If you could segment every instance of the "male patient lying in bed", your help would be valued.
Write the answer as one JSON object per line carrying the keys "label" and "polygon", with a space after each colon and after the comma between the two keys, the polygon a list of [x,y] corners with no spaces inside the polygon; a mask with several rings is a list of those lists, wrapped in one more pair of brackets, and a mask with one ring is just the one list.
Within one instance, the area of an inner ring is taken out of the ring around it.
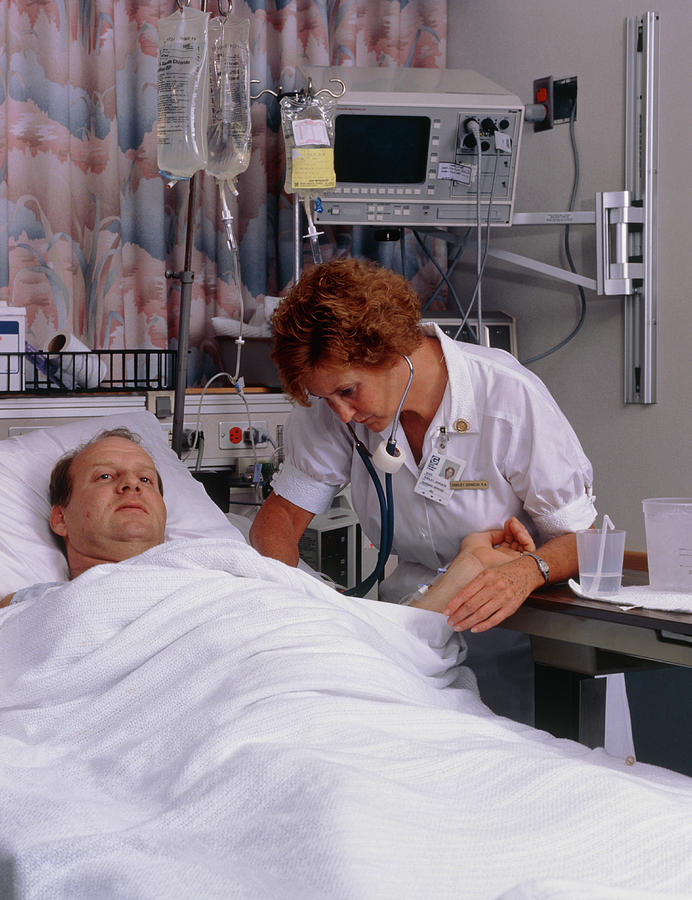
{"label": "male patient lying in bed", "polygon": [[[71,579],[95,565],[129,559],[163,542],[166,519],[166,510],[161,479],[149,454],[140,446],[138,437],[125,429],[115,429],[100,434],[58,461],[50,477],[50,528],[62,539]],[[8,605],[11,595],[3,600],[0,605]]]}
{"label": "male patient lying in bed", "polygon": [[[152,459],[139,443],[139,437],[123,427],[100,433],[85,444],[61,458],[53,469],[50,482],[50,528],[62,539],[71,579],[94,566],[129,559],[163,542],[166,520],[162,481]],[[500,565],[523,550],[535,549],[528,532],[516,518],[511,518],[502,530],[471,534],[462,541],[459,553],[448,569],[449,577],[440,576],[430,588],[409,600],[409,605],[444,612],[449,599],[484,568]],[[0,606],[9,605],[14,594],[0,600]]]}

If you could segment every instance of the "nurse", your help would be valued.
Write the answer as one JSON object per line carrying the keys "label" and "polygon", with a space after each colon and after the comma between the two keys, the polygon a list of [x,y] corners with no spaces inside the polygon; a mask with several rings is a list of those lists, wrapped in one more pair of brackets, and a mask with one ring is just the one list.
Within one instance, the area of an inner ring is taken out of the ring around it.
{"label": "nurse", "polygon": [[395,516],[392,553],[398,558],[397,570],[380,584],[379,599],[398,603],[452,562],[466,534],[500,528],[513,515],[526,526],[538,549],[481,573],[458,592],[449,605],[448,624],[464,633],[470,650],[467,661],[476,674],[482,699],[495,711],[529,723],[532,718],[532,664],[527,637],[494,628],[513,613],[532,591],[548,583],[567,579],[578,572],[575,531],[590,527],[596,515],[592,499],[592,469],[573,430],[542,382],[504,351],[453,341],[433,324],[421,324],[418,296],[404,278],[367,260],[339,259],[307,269],[273,315],[274,357],[285,390],[296,403],[284,430],[285,460],[272,482],[273,491],[260,509],[250,532],[251,543],[263,554],[297,566],[299,540],[314,515],[327,512],[335,495],[350,483],[352,503],[366,535],[378,546],[380,521],[378,496],[358,455],[347,423],[372,454],[387,436],[410,377],[409,357],[414,374],[401,411],[396,444],[405,454],[404,464],[392,477]]}

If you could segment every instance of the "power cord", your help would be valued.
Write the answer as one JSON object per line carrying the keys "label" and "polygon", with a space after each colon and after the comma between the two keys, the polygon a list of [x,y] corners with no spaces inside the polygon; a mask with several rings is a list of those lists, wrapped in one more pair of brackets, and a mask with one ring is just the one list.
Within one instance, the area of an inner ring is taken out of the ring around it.
{"label": "power cord", "polygon": [[[478,295],[479,323],[479,333],[476,337],[475,343],[480,344],[481,340],[480,330],[482,326],[482,315],[480,303],[480,297],[481,283],[488,257],[490,246],[490,234],[492,211],[497,175],[497,161],[492,178],[486,221],[486,240],[481,262],[477,267],[477,277],[473,292],[466,311],[455,335],[455,339],[458,339],[471,313],[476,296]],[[479,257],[482,239],[482,230],[480,221],[477,217],[477,259]],[[477,210],[477,216],[480,215],[480,210]],[[479,187],[476,194],[479,195]],[[478,181],[480,186],[480,178]]]}
{"label": "power cord", "polygon": [[[574,328],[566,337],[549,349],[531,357],[520,361],[524,366],[545,358],[561,349],[575,337],[584,324],[586,313],[586,297],[583,289],[579,284],[578,288],[580,299],[580,311],[578,320]],[[569,123],[569,132],[574,164],[574,179],[568,208],[571,212],[574,207],[580,175],[579,158],[574,127],[576,112],[576,104],[572,101]],[[566,224],[564,230],[564,248],[569,267],[573,274],[577,271],[573,261],[570,244],[570,225]]]}

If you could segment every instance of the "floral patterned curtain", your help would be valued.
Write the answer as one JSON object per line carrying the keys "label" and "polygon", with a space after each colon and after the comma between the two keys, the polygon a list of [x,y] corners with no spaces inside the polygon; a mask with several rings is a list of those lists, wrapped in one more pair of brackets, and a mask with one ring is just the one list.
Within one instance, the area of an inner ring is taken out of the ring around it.
{"label": "floral patterned curtain", "polygon": [[[93,349],[160,349],[176,346],[180,285],[164,273],[182,269],[190,190],[185,182],[169,188],[157,171],[156,137],[157,21],[175,11],[176,3],[155,0],[0,0],[0,300],[27,309],[27,341],[40,348],[56,330],[72,331]],[[292,199],[282,192],[283,156],[277,100],[266,94],[252,104],[253,150],[249,169],[238,178],[239,195],[233,210],[240,249],[242,287],[233,279],[231,259],[221,227],[216,180],[201,173],[192,221],[194,237],[190,380],[203,378],[219,368],[210,321],[215,314],[238,316],[241,289],[247,314],[265,294],[281,293],[292,274]],[[259,88],[291,88],[299,65],[444,67],[446,55],[447,0],[238,0],[232,4],[232,14],[250,19],[251,77],[259,80]]]}

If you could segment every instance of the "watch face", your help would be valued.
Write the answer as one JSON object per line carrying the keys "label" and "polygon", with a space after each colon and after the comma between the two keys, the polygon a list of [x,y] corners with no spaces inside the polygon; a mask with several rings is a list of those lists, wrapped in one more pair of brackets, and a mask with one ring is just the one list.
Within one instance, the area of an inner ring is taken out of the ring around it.
{"label": "watch face", "polygon": [[535,554],[525,551],[523,555],[529,556],[534,559],[540,571],[544,577],[547,584],[550,572],[548,564],[543,559],[539,557]]}

